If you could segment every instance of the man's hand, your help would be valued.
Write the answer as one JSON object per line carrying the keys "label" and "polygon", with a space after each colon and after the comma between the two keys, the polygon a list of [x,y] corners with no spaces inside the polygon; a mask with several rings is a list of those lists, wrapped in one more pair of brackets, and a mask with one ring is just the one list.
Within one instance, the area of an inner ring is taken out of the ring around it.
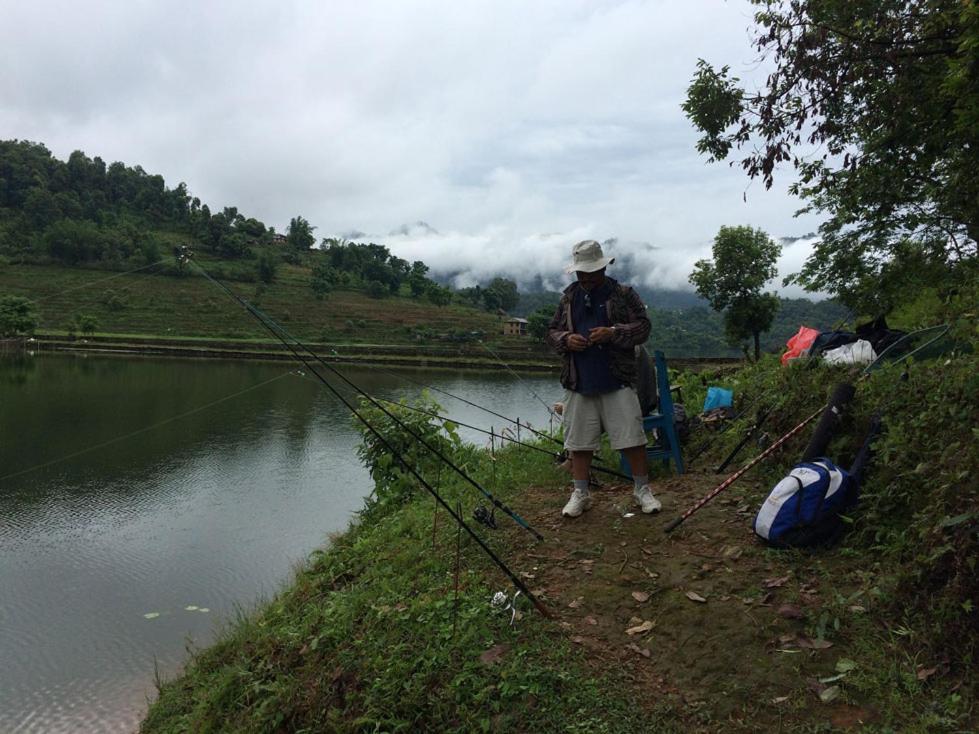
{"label": "man's hand", "polygon": [[568,335],[566,342],[567,350],[575,352],[582,351],[588,348],[589,344],[589,340],[582,336],[576,333]]}
{"label": "man's hand", "polygon": [[593,327],[589,333],[589,342],[593,344],[599,344],[608,342],[613,339],[615,332],[611,327]]}

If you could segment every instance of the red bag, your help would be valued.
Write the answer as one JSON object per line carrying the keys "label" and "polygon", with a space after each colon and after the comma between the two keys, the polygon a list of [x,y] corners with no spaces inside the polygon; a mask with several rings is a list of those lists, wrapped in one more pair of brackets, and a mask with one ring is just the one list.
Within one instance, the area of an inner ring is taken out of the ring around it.
{"label": "red bag", "polygon": [[787,341],[787,350],[781,357],[781,362],[784,367],[790,360],[798,358],[807,354],[817,336],[821,333],[817,330],[801,325],[799,331]]}

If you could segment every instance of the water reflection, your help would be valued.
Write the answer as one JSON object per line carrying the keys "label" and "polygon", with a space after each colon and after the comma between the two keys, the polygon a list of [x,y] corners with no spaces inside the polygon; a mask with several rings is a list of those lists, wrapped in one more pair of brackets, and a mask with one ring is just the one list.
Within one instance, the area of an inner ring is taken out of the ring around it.
{"label": "water reflection", "polygon": [[[0,361],[0,477],[118,438],[241,391],[241,396],[93,451],[0,482],[0,732],[133,731],[151,694],[154,660],[165,673],[179,669],[187,637],[206,645],[217,621],[273,592],[289,577],[291,566],[324,541],[328,533],[345,527],[370,489],[369,479],[356,458],[357,434],[346,409],[316,382],[290,374],[288,365],[89,357],[21,355]],[[530,388],[550,400],[560,393],[555,378],[534,378],[524,385],[503,375],[412,372],[413,377],[504,413],[546,423],[543,407],[530,396]],[[368,368],[347,373],[371,392],[394,399],[419,393],[419,387]],[[487,427],[496,419],[441,395],[446,412],[463,421]],[[469,440],[485,437],[461,431]]]}

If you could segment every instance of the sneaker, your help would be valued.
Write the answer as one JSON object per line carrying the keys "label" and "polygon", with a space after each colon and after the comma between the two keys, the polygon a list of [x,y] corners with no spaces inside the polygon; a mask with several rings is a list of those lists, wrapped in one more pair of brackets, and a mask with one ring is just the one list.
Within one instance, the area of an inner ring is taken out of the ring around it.
{"label": "sneaker", "polygon": [[636,503],[640,505],[643,513],[648,514],[660,511],[662,504],[653,494],[648,485],[644,485],[641,489],[634,490],[634,496]]}
{"label": "sneaker", "polygon": [[592,502],[591,497],[589,492],[583,492],[578,489],[574,489],[568,502],[562,510],[562,515],[568,517],[578,517],[585,511],[591,508]]}

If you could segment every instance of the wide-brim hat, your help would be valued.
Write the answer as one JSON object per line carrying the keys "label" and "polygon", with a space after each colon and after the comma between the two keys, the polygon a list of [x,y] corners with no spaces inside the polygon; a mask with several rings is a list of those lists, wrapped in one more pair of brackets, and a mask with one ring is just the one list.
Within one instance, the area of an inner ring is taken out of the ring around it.
{"label": "wide-brim hat", "polygon": [[596,272],[615,262],[615,257],[609,258],[605,257],[600,243],[594,240],[585,240],[574,245],[572,249],[572,263],[565,268],[565,273],[582,272]]}

